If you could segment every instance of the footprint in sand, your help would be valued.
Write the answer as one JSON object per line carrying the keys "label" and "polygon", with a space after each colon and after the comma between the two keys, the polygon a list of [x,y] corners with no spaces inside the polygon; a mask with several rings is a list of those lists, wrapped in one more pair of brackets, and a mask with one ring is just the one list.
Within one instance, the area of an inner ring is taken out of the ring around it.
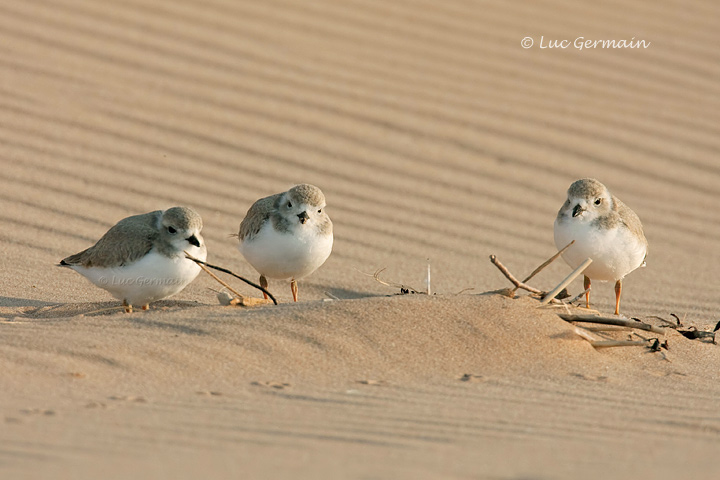
{"label": "footprint in sand", "polygon": [[53,416],[57,413],[54,410],[34,408],[30,409],[24,409],[20,410],[21,413],[27,415],[32,415]]}
{"label": "footprint in sand", "polygon": [[375,380],[370,379],[366,380],[358,380],[357,383],[365,385],[380,386],[387,386],[390,384],[386,381],[382,380]]}
{"label": "footprint in sand", "polygon": [[288,383],[281,383],[265,381],[266,382],[254,381],[250,384],[254,386],[259,386],[277,389],[283,389],[291,387],[292,386]]}
{"label": "footprint in sand", "polygon": [[112,396],[107,398],[111,399],[109,400],[121,401],[125,401],[139,403],[147,403],[147,399],[141,396]]}
{"label": "footprint in sand", "polygon": [[601,375],[587,375],[580,373],[571,373],[568,375],[584,380],[598,382],[607,382],[609,379],[609,377]]}

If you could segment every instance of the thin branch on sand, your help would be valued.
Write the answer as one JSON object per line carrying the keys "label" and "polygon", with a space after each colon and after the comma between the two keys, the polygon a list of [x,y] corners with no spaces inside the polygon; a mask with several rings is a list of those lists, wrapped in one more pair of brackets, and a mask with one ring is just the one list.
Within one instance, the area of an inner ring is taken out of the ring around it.
{"label": "thin branch on sand", "polygon": [[374,280],[383,285],[386,286],[400,289],[402,293],[412,293],[416,294],[425,293],[413,288],[403,284],[394,283],[390,283],[380,279],[380,274],[387,269],[386,268],[377,269],[373,274],[369,274],[358,270],[361,274],[368,276],[373,277]]}
{"label": "thin branch on sand", "polygon": [[212,272],[204,265],[198,262],[198,266],[219,283],[224,287],[234,294],[235,294],[237,298],[242,299],[245,297],[238,292]]}
{"label": "thin branch on sand", "polygon": [[585,328],[573,325],[573,330],[577,335],[591,343],[601,340],[594,335],[589,331]]}
{"label": "thin branch on sand", "polygon": [[620,347],[635,346],[641,346],[650,347],[653,342],[647,341],[619,340],[603,340],[601,341],[590,342],[591,345],[596,348]]}
{"label": "thin branch on sand", "polygon": [[587,326],[583,326],[584,329],[593,332],[628,332],[631,330],[630,327],[614,326],[599,326],[595,327]]}
{"label": "thin branch on sand", "polygon": [[497,267],[500,271],[516,288],[512,292],[510,296],[514,296],[514,292],[517,288],[521,288],[528,291],[542,296],[544,292],[525,284],[516,279],[508,270],[497,258],[495,255],[490,255],[490,259],[491,263]]}
{"label": "thin branch on sand", "polygon": [[652,315],[645,318],[650,318],[658,320],[668,324],[669,327],[675,328],[679,325],[675,322],[668,320],[656,315]]}
{"label": "thin branch on sand", "polygon": [[568,285],[588,267],[592,262],[592,258],[588,258],[570,274],[548,294],[544,296],[541,302],[541,305],[544,305],[548,303],[563,289]]}
{"label": "thin branch on sand", "polygon": [[427,262],[427,295],[431,295],[431,271],[430,260],[428,257]]}
{"label": "thin branch on sand", "polygon": [[[340,300],[342,299],[328,291],[324,291],[326,292],[322,292],[331,300]],[[326,298],[325,300],[327,300]]]}
{"label": "thin branch on sand", "polygon": [[633,340],[603,340],[594,335],[588,330],[586,328],[573,325],[573,329],[576,334],[587,341],[595,348],[623,347],[630,346],[642,346],[651,347],[653,343],[653,340],[632,341]]}
{"label": "thin branch on sand", "polygon": [[520,283],[524,284],[530,280],[539,273],[546,267],[554,261],[571,246],[574,244],[575,240],[572,240],[570,243],[560,250],[554,255],[538,267],[526,278]]}
{"label": "thin branch on sand", "polygon": [[491,263],[496,266],[515,287],[514,289],[503,290],[507,296],[514,298],[516,290],[520,288],[541,296],[545,295],[545,292],[528,285],[526,283],[555,260],[571,246],[574,242],[574,240],[538,267],[527,277],[522,281],[517,280],[515,276],[511,274],[507,268],[499,261],[495,255],[491,255],[490,258]]}
{"label": "thin branch on sand", "polygon": [[628,327],[660,334],[664,334],[667,330],[646,323],[634,320],[629,320],[618,318],[604,317],[589,315],[558,314],[559,317],[568,322],[594,323],[594,324],[619,326]]}
{"label": "thin branch on sand", "polygon": [[588,287],[587,289],[571,299],[565,303],[571,304],[576,301],[578,300],[584,295],[590,292],[591,291],[591,287]]}
{"label": "thin branch on sand", "polygon": [[227,269],[217,266],[208,263],[200,260],[185,252],[187,258],[195,262],[207,273],[222,285],[238,296],[241,300],[245,297],[233,289],[226,283],[220,279],[206,268],[207,267],[226,273],[241,280],[251,286],[260,290],[270,298],[276,306],[278,303],[274,296],[266,289],[259,285],[238,275]]}
{"label": "thin branch on sand", "polygon": [[458,292],[455,293],[455,295],[460,295],[468,291],[471,291],[476,289],[473,287],[468,287],[463,289]]}

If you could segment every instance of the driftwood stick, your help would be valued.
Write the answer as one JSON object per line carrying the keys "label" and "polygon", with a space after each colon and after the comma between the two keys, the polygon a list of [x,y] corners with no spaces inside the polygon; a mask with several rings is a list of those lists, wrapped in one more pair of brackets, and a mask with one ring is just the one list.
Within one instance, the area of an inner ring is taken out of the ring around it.
{"label": "driftwood stick", "polygon": [[588,330],[573,324],[573,331],[579,336],[588,341],[589,344],[596,348],[621,347],[649,347],[651,343],[650,340],[600,340]]}
{"label": "driftwood stick", "polygon": [[427,295],[431,295],[431,271],[430,260],[428,257],[427,262]]}
{"label": "driftwood stick", "polygon": [[564,288],[568,285],[588,267],[592,262],[592,258],[588,258],[569,275],[557,286],[551,292],[544,296],[541,302],[541,305],[544,305],[548,303]]}
{"label": "driftwood stick", "polygon": [[219,283],[226,288],[240,299],[244,299],[244,296],[235,290],[228,284],[221,279],[216,275],[210,271],[211,270],[204,265],[198,262],[198,266],[209,275]]}
{"label": "driftwood stick", "polygon": [[584,291],[579,294],[570,300],[565,303],[571,304],[581,298],[581,297],[591,291],[591,286]]}
{"label": "driftwood stick", "polygon": [[521,283],[526,283],[546,267],[554,261],[572,245],[574,244],[575,240],[572,240],[571,242],[542,264],[533,271],[528,277],[524,279]]}
{"label": "driftwood stick", "polygon": [[631,327],[613,326],[599,326],[595,327],[589,326],[583,326],[584,329],[591,332],[627,332],[631,330]]}
{"label": "driftwood stick", "polygon": [[589,331],[585,328],[574,325],[573,324],[573,329],[574,331],[577,335],[591,343],[594,342],[599,341],[599,339]]}
{"label": "driftwood stick", "polygon": [[[251,286],[260,290],[267,295],[272,301],[275,305],[279,304],[275,298],[268,290],[257,284],[245,278],[238,275],[227,269],[207,263],[196,258],[186,252],[185,253],[187,258],[195,262],[200,266],[205,266],[228,274],[232,276],[241,280]],[[235,292],[231,288],[231,291]]]}
{"label": "driftwood stick", "polygon": [[568,322],[577,322],[592,323],[604,325],[611,325],[628,327],[660,334],[664,334],[665,330],[656,326],[633,320],[629,320],[618,318],[602,317],[591,315],[569,314],[558,314],[559,317]]}
{"label": "driftwood stick", "polygon": [[606,340],[602,341],[594,341],[589,343],[596,348],[618,347],[633,346],[650,346],[650,342],[646,341],[619,340],[618,340]]}
{"label": "driftwood stick", "polygon": [[491,263],[497,267],[509,281],[515,285],[516,289],[521,288],[535,294],[542,294],[543,292],[535,288],[525,284],[516,279],[498,259],[495,255],[490,255],[490,259]]}
{"label": "driftwood stick", "polygon": [[645,318],[651,318],[659,320],[665,323],[674,328],[678,326],[677,323],[663,318],[659,316],[653,315]]}
{"label": "driftwood stick", "polygon": [[573,325],[576,334],[587,341],[595,348],[623,347],[628,346],[650,346],[652,342],[649,340],[636,341],[628,340],[601,340],[585,328]]}

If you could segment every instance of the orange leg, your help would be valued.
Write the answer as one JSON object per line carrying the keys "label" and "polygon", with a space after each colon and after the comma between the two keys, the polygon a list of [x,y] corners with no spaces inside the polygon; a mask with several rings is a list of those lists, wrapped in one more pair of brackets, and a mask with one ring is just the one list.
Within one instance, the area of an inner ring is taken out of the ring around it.
{"label": "orange leg", "polygon": [[[591,287],[591,281],[589,277],[585,276],[584,277],[584,289],[587,290]],[[590,309],[589,297],[590,293],[589,290],[586,294],[586,308]]]}
{"label": "orange leg", "polygon": [[290,284],[294,302],[298,302],[298,287],[297,282],[294,278],[291,280],[291,284]]}
{"label": "orange leg", "polygon": [[[263,275],[261,275],[259,280],[260,286],[266,289],[267,289],[268,285],[268,282],[265,276]],[[263,293],[264,299],[268,299],[268,295],[264,292]]]}
{"label": "orange leg", "polygon": [[123,306],[126,313],[132,313],[133,309],[132,310],[132,305],[128,304],[126,300],[123,300]]}
{"label": "orange leg", "polygon": [[622,289],[622,280],[618,280],[615,285],[616,300],[616,304],[615,315],[619,315],[619,310],[620,300]]}

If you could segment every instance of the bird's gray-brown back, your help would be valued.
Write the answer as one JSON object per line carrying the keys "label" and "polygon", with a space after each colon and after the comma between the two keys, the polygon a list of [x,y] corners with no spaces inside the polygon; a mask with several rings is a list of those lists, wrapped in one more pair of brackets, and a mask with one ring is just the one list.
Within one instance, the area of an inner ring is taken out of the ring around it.
{"label": "bird's gray-brown back", "polygon": [[159,235],[157,227],[163,212],[159,210],[143,214],[137,215],[125,218],[112,227],[98,240],[96,244],[83,251],[67,257],[61,261],[61,265],[68,266],[99,267],[117,267],[133,263],[147,254],[152,248]]}

